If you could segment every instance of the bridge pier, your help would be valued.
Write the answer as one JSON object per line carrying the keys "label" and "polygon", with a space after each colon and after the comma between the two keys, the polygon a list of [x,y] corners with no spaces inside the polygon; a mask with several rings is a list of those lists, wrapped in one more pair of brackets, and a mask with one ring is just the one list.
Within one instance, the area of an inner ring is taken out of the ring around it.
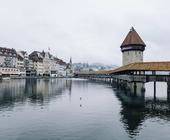
{"label": "bridge pier", "polygon": [[140,82],[129,82],[131,83],[127,83],[127,89],[131,90],[130,91],[130,94],[133,96],[144,97],[144,91],[145,87],[144,89],[144,83]]}
{"label": "bridge pier", "polygon": [[167,100],[170,101],[170,81],[168,81],[167,84]]}
{"label": "bridge pier", "polygon": [[156,81],[154,81],[154,100],[156,100]]}
{"label": "bridge pier", "polygon": [[109,82],[111,85],[112,81],[112,78],[109,78]]}
{"label": "bridge pier", "polygon": [[135,81],[133,86],[135,87],[133,88],[134,92],[133,90],[135,97],[137,94],[137,85]]}
{"label": "bridge pier", "polygon": [[116,85],[117,89],[120,89],[120,79],[116,79]]}

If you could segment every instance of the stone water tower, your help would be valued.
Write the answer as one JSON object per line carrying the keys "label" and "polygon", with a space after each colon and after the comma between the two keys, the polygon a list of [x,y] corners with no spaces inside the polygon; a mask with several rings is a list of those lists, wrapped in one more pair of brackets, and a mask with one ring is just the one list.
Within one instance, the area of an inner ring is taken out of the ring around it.
{"label": "stone water tower", "polygon": [[143,62],[143,53],[145,49],[146,45],[145,44],[141,38],[138,34],[133,27],[132,27],[120,47],[121,47],[122,55],[122,64],[123,66],[131,63],[139,62]]}

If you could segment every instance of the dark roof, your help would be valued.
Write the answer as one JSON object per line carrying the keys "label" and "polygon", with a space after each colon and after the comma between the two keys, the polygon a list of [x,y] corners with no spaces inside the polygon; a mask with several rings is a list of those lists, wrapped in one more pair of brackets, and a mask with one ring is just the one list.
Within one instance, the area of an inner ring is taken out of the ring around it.
{"label": "dark roof", "polygon": [[27,53],[26,51],[21,51],[17,52],[17,57],[19,60],[23,60],[25,57]]}
{"label": "dark roof", "polygon": [[24,55],[28,53],[25,51],[19,51]]}
{"label": "dark roof", "polygon": [[17,55],[17,54],[16,50],[12,48],[13,49],[1,47],[0,48],[1,55],[8,56],[16,57]]}
{"label": "dark roof", "polygon": [[140,45],[145,47],[146,46],[144,42],[139,35],[135,30],[133,27],[132,27],[126,37],[121,45],[121,48],[124,47],[132,45]]}
{"label": "dark roof", "polygon": [[48,54],[50,59],[53,57],[49,52],[45,52],[44,49],[41,53],[42,56],[45,57],[46,53]]}
{"label": "dark roof", "polygon": [[18,54],[17,55],[18,60],[19,60],[23,61],[24,59],[24,57],[22,55]]}
{"label": "dark roof", "polygon": [[60,59],[59,59],[55,62],[60,65],[65,65],[66,67],[67,63]]}
{"label": "dark roof", "polygon": [[33,61],[34,62],[42,62],[43,61],[43,57],[41,52],[35,51],[33,52],[29,55],[29,59]]}
{"label": "dark roof", "polygon": [[63,60],[56,57],[53,57],[53,58],[56,63],[57,64],[61,65],[65,65],[66,67],[67,63],[63,61]]}

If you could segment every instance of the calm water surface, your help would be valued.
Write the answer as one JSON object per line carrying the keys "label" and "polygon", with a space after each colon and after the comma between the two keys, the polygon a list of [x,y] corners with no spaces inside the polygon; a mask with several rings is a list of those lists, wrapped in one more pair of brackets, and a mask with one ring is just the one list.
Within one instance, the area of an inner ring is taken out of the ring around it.
{"label": "calm water surface", "polygon": [[[147,97],[146,100],[137,99],[125,96],[122,91],[118,91],[110,85],[75,79],[58,79],[42,80],[29,79],[25,80],[12,80],[0,82],[0,140],[129,140],[135,140],[133,139],[142,140],[170,140],[170,104],[162,97],[157,101],[153,101],[151,88],[148,88],[146,93]],[[163,95],[163,88],[161,85],[160,88],[159,95]]]}

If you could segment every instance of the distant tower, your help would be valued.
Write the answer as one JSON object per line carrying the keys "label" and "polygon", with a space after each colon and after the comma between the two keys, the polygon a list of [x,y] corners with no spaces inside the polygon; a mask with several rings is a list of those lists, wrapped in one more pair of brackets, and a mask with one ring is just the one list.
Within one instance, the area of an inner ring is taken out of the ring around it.
{"label": "distant tower", "polygon": [[72,57],[70,57],[70,62],[69,62],[72,67]]}
{"label": "distant tower", "polygon": [[143,62],[143,51],[144,51],[146,46],[145,44],[138,34],[133,27],[132,27],[129,32],[125,39],[120,47],[121,47],[122,55],[122,64],[125,65],[136,62]]}
{"label": "distant tower", "polygon": [[70,60],[66,67],[66,76],[68,77],[72,77],[73,75],[73,71],[72,58],[70,58]]}

